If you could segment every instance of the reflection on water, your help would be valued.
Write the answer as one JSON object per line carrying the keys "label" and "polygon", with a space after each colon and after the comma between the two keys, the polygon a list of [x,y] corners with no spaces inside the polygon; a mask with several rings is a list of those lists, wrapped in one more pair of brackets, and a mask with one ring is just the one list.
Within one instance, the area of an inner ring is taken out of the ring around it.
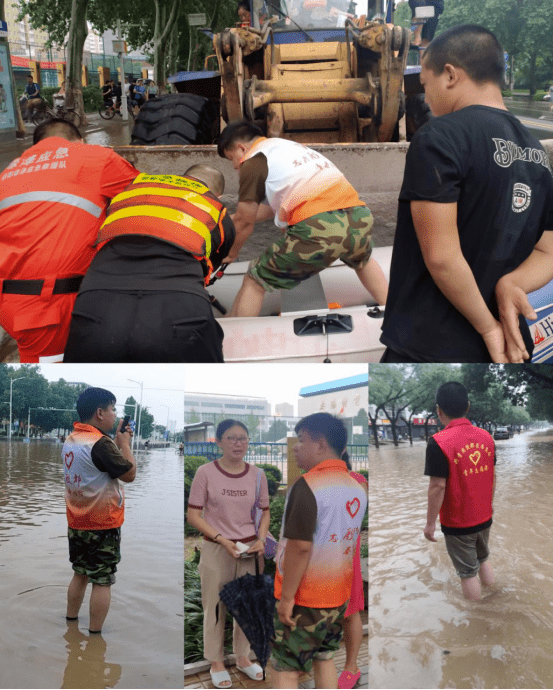
{"label": "reflection on water", "polygon": [[496,442],[498,460],[493,524],[490,535],[490,561],[496,573],[496,586],[483,589],[483,599],[478,602],[465,601],[460,584],[447,554],[441,531],[436,531],[438,543],[430,543],[422,537],[426,519],[428,477],[424,477],[425,443],[370,450],[369,543],[370,593],[369,618],[370,688],[553,688],[553,552],[551,546],[551,498],[553,494],[553,432],[531,433]]}
{"label": "reflection on water", "polygon": [[183,459],[172,448],[138,453],[137,480],[126,486],[126,518],[122,530],[122,560],[118,567],[116,584],[112,588],[112,602],[101,636],[88,636],[88,589],[78,623],[65,622],[66,593],[72,572],[68,557],[63,474],[59,443],[34,441],[29,444],[0,442],[0,688],[174,688],[182,686],[183,627],[182,622]]}

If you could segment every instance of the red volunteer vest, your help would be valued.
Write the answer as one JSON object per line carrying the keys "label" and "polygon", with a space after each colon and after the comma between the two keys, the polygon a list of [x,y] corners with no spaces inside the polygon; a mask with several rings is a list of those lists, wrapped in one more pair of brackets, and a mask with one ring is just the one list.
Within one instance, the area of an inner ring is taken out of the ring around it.
{"label": "red volunteer vest", "polygon": [[224,232],[222,222],[226,210],[218,198],[212,194],[207,186],[195,179],[171,175],[150,175],[142,173],[121,193],[113,198],[105,220],[99,231],[96,245],[101,245],[114,238],[126,235],[145,235],[171,243],[189,253],[202,263],[204,270],[205,282],[207,286],[213,268],[209,256],[220,247],[224,240]]}
{"label": "red volunteer vest", "polygon": [[437,433],[433,437],[447,458],[449,466],[449,471],[443,503],[440,512],[440,523],[446,527],[459,528],[471,527],[488,521],[492,516],[492,504],[494,469],[494,443],[490,434],[484,430],[474,426],[467,418],[453,419],[445,429]]}

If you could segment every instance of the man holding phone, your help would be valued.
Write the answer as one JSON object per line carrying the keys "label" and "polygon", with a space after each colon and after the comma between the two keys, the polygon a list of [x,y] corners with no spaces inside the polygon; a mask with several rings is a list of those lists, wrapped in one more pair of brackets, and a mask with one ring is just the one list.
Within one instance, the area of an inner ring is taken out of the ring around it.
{"label": "man holding phone", "polygon": [[109,609],[111,598],[111,585],[115,583],[115,574],[120,558],[120,534],[124,516],[124,491],[121,482],[133,482],[136,475],[136,463],[131,450],[132,431],[128,425],[128,417],[119,421],[114,442],[108,434],[116,423],[115,397],[111,392],[101,388],[88,388],[79,396],[76,406],[80,421],[74,423],[74,430],[64,443],[62,456],[65,479],[65,496],[68,522],[69,556],[74,572],[68,591],[67,621],[77,620],[88,582],[92,582],[89,633],[100,633]]}

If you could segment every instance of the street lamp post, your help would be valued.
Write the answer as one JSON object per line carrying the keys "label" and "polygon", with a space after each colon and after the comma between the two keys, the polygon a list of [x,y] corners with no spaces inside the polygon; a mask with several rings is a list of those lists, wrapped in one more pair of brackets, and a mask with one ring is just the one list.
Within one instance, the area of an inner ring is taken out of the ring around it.
{"label": "street lamp post", "polygon": [[138,445],[140,436],[140,432],[141,414],[142,408],[143,386],[143,382],[139,382],[134,380],[128,379],[130,381],[135,383],[141,387],[140,405],[139,410],[139,416],[136,437],[137,435],[137,448],[139,447]]}
{"label": "street lamp post", "polygon": [[167,415],[166,434],[166,439],[168,442],[169,438],[169,429],[168,431],[169,417],[170,410],[169,406],[165,405],[166,404],[161,404],[161,406],[163,406],[167,408]]}
{"label": "street lamp post", "polygon": [[16,381],[24,379],[29,377],[21,377],[14,379],[10,379],[10,403],[9,401],[10,409],[9,425],[8,434],[8,440],[11,441],[12,431],[12,395],[13,383]]}

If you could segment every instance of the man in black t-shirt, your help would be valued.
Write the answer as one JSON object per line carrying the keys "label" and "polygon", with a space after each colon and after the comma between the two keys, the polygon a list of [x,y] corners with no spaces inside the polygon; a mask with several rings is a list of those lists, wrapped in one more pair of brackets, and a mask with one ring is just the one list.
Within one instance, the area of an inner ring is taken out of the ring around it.
{"label": "man in black t-shirt", "polygon": [[474,24],[450,28],[433,41],[424,53],[421,74],[428,103],[435,117],[417,132],[408,150],[403,185],[399,196],[398,221],[391,266],[390,286],[381,340],[387,347],[382,362],[523,362],[532,346],[529,330],[520,313],[536,318],[524,295],[545,285],[553,276],[553,195],[553,180],[549,160],[540,144],[505,107],[501,93],[504,71],[503,50],[491,32]]}
{"label": "man in black t-shirt", "polygon": [[494,583],[494,573],[488,560],[489,552],[488,543],[493,511],[493,500],[495,492],[495,444],[489,433],[472,425],[467,416],[470,406],[466,388],[458,382],[448,382],[441,385],[436,394],[436,405],[438,417],[445,428],[433,436],[427,444],[425,473],[429,478],[427,521],[424,531],[425,538],[432,542],[438,541],[434,537],[438,514],[447,550],[460,579],[464,597],[474,600],[480,599],[481,591],[480,583],[490,585]]}

